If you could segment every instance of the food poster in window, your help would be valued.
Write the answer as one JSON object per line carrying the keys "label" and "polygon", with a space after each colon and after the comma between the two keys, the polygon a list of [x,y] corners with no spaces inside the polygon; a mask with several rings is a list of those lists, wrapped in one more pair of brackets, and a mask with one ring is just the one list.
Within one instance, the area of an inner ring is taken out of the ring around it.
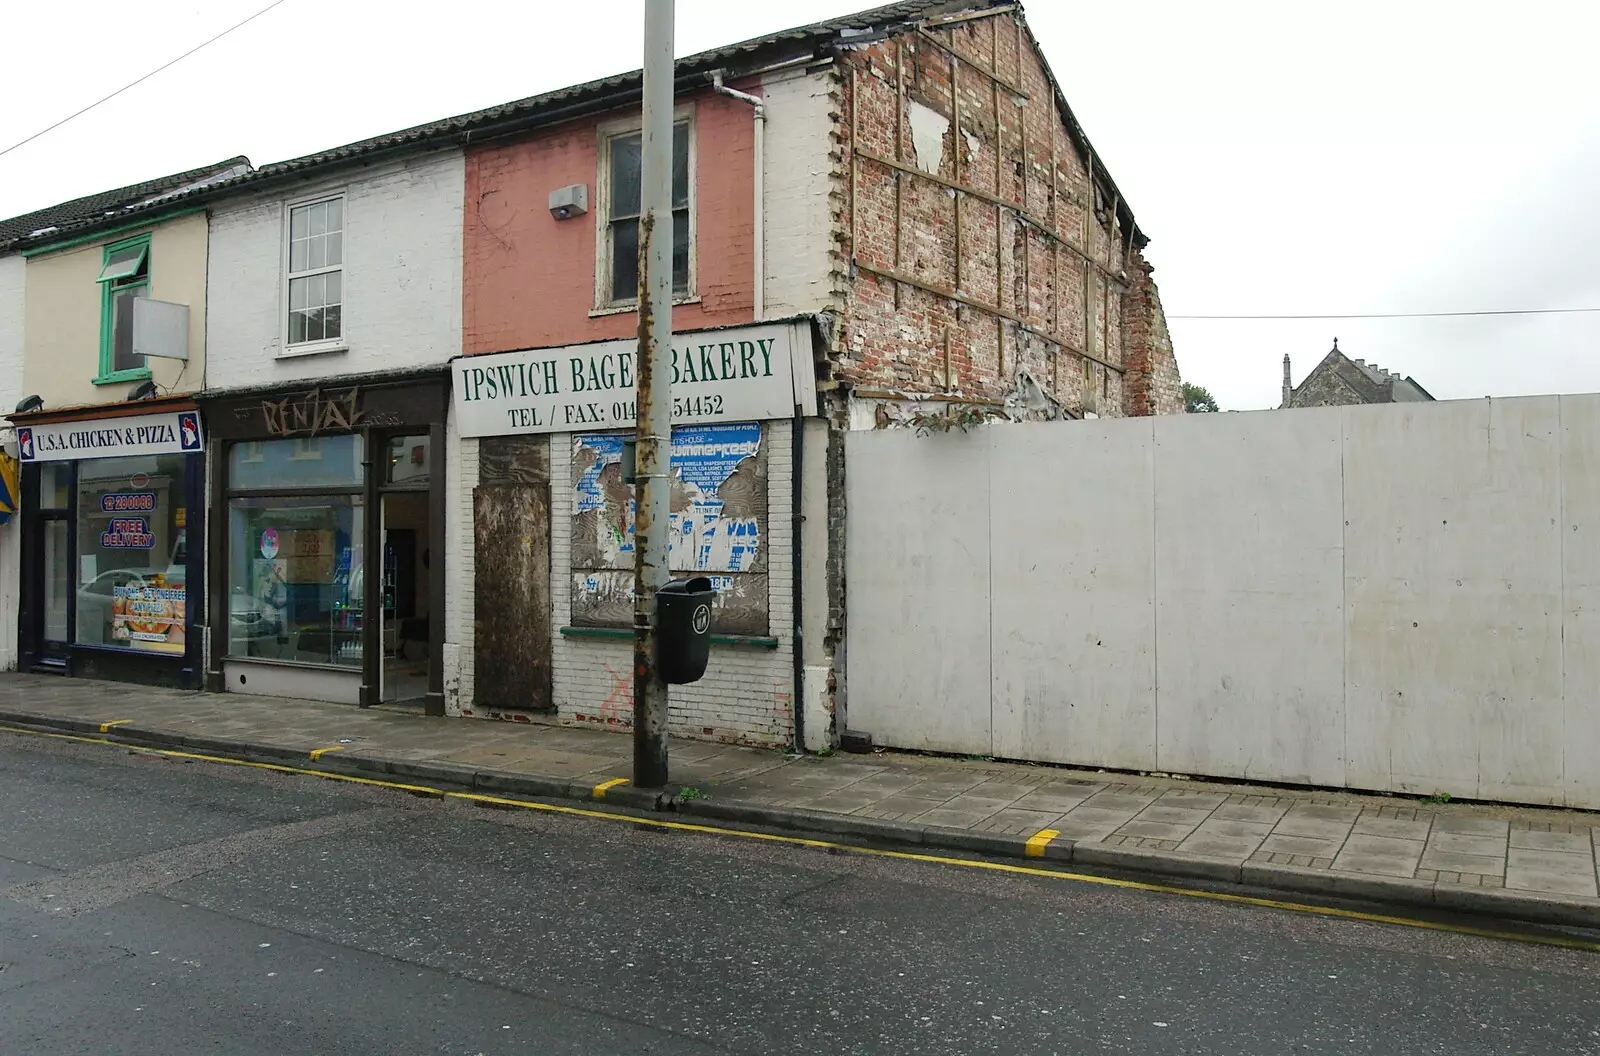
{"label": "food poster in window", "polygon": [[78,472],[79,581],[75,640],[80,643],[180,655],[186,650],[187,588],[186,507],[183,493],[184,461],[183,456],[143,456],[81,461]]}

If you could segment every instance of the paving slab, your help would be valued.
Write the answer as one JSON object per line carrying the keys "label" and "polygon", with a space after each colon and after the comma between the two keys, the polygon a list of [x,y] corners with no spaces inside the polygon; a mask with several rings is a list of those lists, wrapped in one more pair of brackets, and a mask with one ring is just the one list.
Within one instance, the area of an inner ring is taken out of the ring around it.
{"label": "paving slab", "polygon": [[1283,833],[1280,829],[1276,829],[1262,844],[1257,853],[1270,855],[1281,854],[1293,856],[1318,858],[1325,857],[1331,859],[1338,855],[1342,845],[1342,840],[1305,836],[1295,833]]}
{"label": "paving slab", "polygon": [[1361,833],[1351,833],[1331,867],[1336,870],[1376,875],[1390,875],[1408,878],[1413,877],[1425,850],[1424,841]]}
{"label": "paving slab", "polygon": [[1466,854],[1503,857],[1507,848],[1507,840],[1505,836],[1479,835],[1464,833],[1457,831],[1441,831],[1435,830],[1427,841],[1429,851],[1452,852]]}
{"label": "paving slab", "polygon": [[1405,819],[1373,813],[1363,812],[1353,824],[1352,835],[1357,834],[1413,840],[1426,840],[1432,828],[1432,819]]}
{"label": "paving slab", "polygon": [[1521,849],[1561,852],[1593,856],[1593,849],[1589,833],[1520,830],[1514,829],[1510,831],[1509,846],[1512,850]]}
{"label": "paving slab", "polygon": [[1428,849],[1419,861],[1419,867],[1446,872],[1456,872],[1500,876],[1504,876],[1505,862],[1504,857]]}
{"label": "paving slab", "polygon": [[1299,813],[1292,808],[1275,826],[1275,833],[1287,836],[1294,836],[1336,841],[1341,841],[1350,833],[1355,819],[1355,815],[1345,818],[1335,818]]}
{"label": "paving slab", "polygon": [[1552,891],[1593,897],[1598,893],[1593,859],[1591,855],[1573,854],[1512,848],[1509,852],[1505,874],[1505,887],[1541,891]]}
{"label": "paving slab", "polygon": [[998,812],[977,826],[981,831],[1000,832],[1030,836],[1045,829],[1052,828],[1060,816],[1058,813],[1008,808]]}
{"label": "paving slab", "polygon": [[1129,821],[1115,831],[1115,835],[1172,842],[1175,844],[1184,840],[1196,829],[1204,817],[1203,813],[1187,822],[1173,822],[1144,820],[1142,816]]}
{"label": "paving slab", "polygon": [[1213,811],[1211,817],[1215,819],[1241,822],[1274,824],[1280,820],[1288,810],[1290,804],[1286,801],[1279,804],[1235,803],[1223,803]]}
{"label": "paving slab", "polygon": [[1256,823],[1226,819],[1218,819],[1214,817],[1201,823],[1177,848],[1182,851],[1219,857],[1249,859],[1271,832],[1271,823]]}
{"label": "paving slab", "polygon": [[1509,823],[1508,819],[1457,814],[1440,813],[1436,818],[1433,826],[1435,831],[1473,835],[1506,838],[1509,831]]}

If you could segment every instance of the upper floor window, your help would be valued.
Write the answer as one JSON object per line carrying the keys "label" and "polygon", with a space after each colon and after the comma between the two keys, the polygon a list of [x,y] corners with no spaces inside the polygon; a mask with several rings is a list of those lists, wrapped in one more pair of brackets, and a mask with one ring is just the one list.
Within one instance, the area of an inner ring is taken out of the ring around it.
{"label": "upper floor window", "polygon": [[[639,223],[641,212],[641,132],[634,130],[606,136],[602,141],[600,172],[603,238],[603,248],[598,305],[603,308],[637,303],[639,287]],[[693,225],[690,189],[692,164],[690,122],[680,120],[673,127],[672,208],[673,229],[672,274],[674,298],[692,296]]]}
{"label": "upper floor window", "polygon": [[288,299],[286,348],[291,351],[316,351],[318,347],[336,344],[343,338],[342,317],[343,295],[343,197],[333,197],[291,206],[288,221]]}
{"label": "upper floor window", "polygon": [[150,377],[144,357],[135,355],[133,345],[133,300],[149,296],[150,266],[150,236],[146,234],[104,246],[103,263],[98,278],[101,289],[102,308],[100,361],[96,381],[106,383],[139,380]]}

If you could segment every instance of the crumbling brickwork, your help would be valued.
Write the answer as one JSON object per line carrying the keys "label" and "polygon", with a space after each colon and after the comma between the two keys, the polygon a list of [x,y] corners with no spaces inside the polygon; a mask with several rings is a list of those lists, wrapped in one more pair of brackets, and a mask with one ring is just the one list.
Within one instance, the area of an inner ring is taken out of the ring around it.
{"label": "crumbling brickwork", "polygon": [[1127,413],[1131,415],[1175,414],[1184,412],[1181,380],[1158,292],[1150,275],[1153,269],[1136,250],[1129,265],[1132,281],[1126,298],[1128,324],[1126,333],[1127,373],[1125,380],[1128,405]]}
{"label": "crumbling brickwork", "polygon": [[[1139,251],[1145,239],[1072,118],[1019,12],[1004,11],[911,30],[841,54],[836,73],[840,106],[837,133],[842,179],[839,243],[849,270],[842,334],[833,365],[834,378],[858,391],[948,395],[976,404],[997,404],[1018,389],[1023,372],[1068,413],[1109,415],[1163,413],[1179,409],[1177,369],[1156,293]],[[1136,400],[1129,381],[1137,375],[1142,390]]]}

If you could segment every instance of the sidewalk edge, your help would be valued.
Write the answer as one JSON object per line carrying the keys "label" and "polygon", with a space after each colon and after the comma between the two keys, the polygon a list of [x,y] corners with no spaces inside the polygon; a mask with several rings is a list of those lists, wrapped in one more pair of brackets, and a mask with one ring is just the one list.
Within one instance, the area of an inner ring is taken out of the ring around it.
{"label": "sidewalk edge", "polygon": [[1561,926],[1600,928],[1600,899],[1490,888],[1245,861],[1150,849],[1079,843],[1058,837],[1030,850],[1030,835],[987,832],[867,818],[806,809],[677,796],[621,784],[597,796],[592,778],[566,779],[435,762],[398,760],[346,751],[326,754],[313,761],[305,750],[143,728],[129,722],[102,732],[100,722],[0,709],[0,722],[34,732],[87,735],[130,748],[146,747],[217,755],[333,776],[394,778],[399,782],[430,781],[486,795],[517,794],[581,801],[599,807],[620,807],[731,822],[795,833],[855,837],[882,842],[913,853],[956,850],[1045,864],[1071,863],[1131,873],[1154,883],[1169,878],[1217,882],[1277,892],[1396,905]]}

